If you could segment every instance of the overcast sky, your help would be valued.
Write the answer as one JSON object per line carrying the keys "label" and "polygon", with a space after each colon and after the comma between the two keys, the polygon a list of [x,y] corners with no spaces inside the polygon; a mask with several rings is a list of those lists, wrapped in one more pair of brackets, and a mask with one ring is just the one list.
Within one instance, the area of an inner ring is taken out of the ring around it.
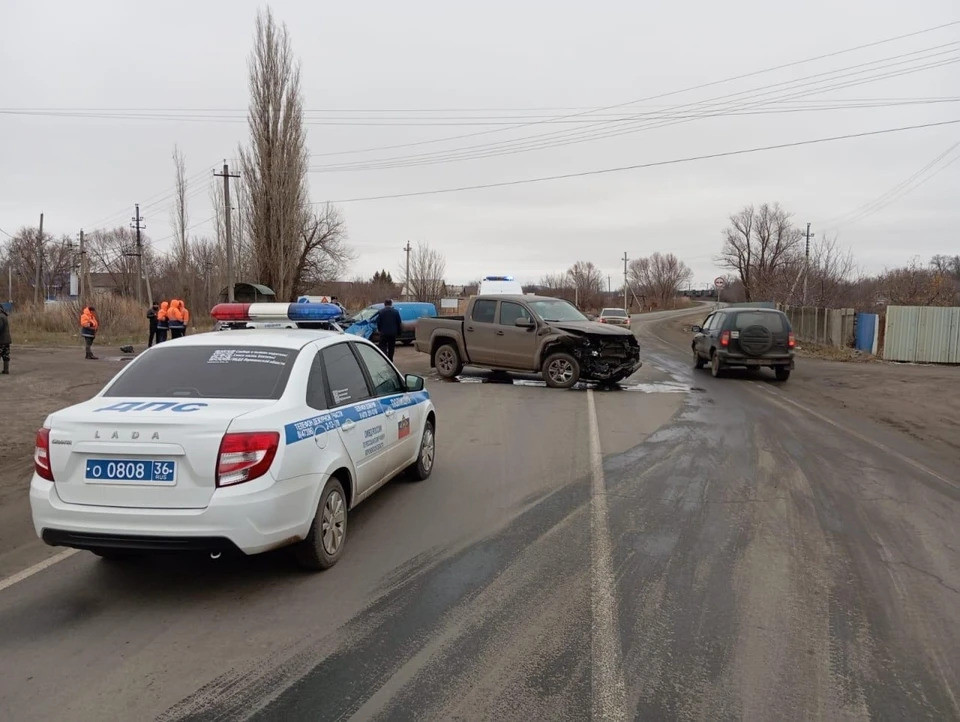
{"label": "overcast sky", "polygon": [[[308,118],[312,200],[351,199],[494,183],[650,163],[832,136],[960,119],[960,24],[852,52],[686,92],[678,91],[960,20],[957,0],[819,0],[801,3],[741,2],[455,2],[272,2],[275,17],[288,25],[302,68],[302,87]],[[758,153],[498,188],[341,204],[358,258],[347,277],[402,267],[404,241],[425,242],[447,255],[448,282],[464,283],[488,273],[512,273],[526,282],[590,259],[617,281],[625,250],[630,257],[672,251],[692,267],[699,286],[719,273],[715,262],[727,216],[746,204],[778,201],[817,234],[836,232],[866,273],[960,249],[960,169],[959,124]],[[258,2],[129,2],[7,0],[0,4],[0,110],[67,109],[80,112],[153,111],[151,119],[0,114],[0,229],[12,233],[45,213],[45,228],[56,235],[129,222],[134,202],[141,202],[150,235],[168,248],[173,145],[179,143],[194,181],[190,212],[194,235],[212,235],[208,174],[246,140],[247,66]],[[331,164],[381,163],[394,166],[332,171]],[[727,114],[703,118],[707,100]]]}

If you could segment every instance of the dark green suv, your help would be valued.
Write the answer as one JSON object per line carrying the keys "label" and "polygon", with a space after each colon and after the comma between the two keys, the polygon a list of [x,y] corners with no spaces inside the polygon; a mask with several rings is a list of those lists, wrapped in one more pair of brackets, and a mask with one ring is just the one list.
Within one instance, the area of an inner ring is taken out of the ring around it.
{"label": "dark green suv", "polygon": [[718,310],[710,314],[701,326],[693,326],[692,348],[695,368],[700,369],[709,363],[713,377],[719,376],[726,367],[768,367],[774,370],[777,380],[786,382],[794,365],[795,338],[787,316],[780,311],[766,308],[751,308],[738,307]]}

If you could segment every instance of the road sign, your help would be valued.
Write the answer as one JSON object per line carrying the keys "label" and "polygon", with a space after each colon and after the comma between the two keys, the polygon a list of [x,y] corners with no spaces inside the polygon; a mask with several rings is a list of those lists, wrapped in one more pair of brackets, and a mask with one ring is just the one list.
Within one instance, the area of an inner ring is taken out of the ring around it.
{"label": "road sign", "polygon": [[724,288],[725,284],[725,279],[722,277],[718,277],[714,279],[714,284],[716,288],[720,289]]}

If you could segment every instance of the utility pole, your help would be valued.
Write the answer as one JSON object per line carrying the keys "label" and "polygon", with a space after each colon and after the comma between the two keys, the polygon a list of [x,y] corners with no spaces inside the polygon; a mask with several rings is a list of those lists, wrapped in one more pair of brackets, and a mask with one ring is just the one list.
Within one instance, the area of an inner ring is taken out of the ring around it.
{"label": "utility pole", "polygon": [[625,251],[623,256],[624,268],[624,310],[629,312],[628,300],[628,296],[627,267],[628,257]]}
{"label": "utility pole", "polygon": [[81,308],[85,307],[84,298],[84,283],[85,279],[84,268],[84,256],[85,252],[84,243],[84,233],[83,229],[80,229],[79,236],[79,267],[78,272],[79,276],[78,287],[78,297]]}
{"label": "utility pole", "polygon": [[137,258],[137,275],[136,292],[138,304],[142,305],[143,300],[142,293],[143,266],[142,261],[143,256],[141,231],[147,227],[141,223],[144,219],[140,214],[138,202],[135,206],[135,215],[131,220],[135,222],[130,226],[136,230],[136,253],[134,254]]}
{"label": "utility pole", "polygon": [[410,254],[412,250],[411,244],[408,239],[403,250],[406,252],[406,268],[404,282],[404,284],[407,297],[410,295]]}
{"label": "utility pole", "polygon": [[34,303],[39,302],[39,296],[42,276],[43,254],[43,230],[44,214],[40,213],[39,233],[37,241],[36,256],[36,268],[34,292]]}
{"label": "utility pole", "polygon": [[806,240],[805,251],[804,282],[802,306],[806,306],[807,302],[808,280],[810,248],[810,239],[815,235],[810,232],[811,223],[807,223],[805,237]]}
{"label": "utility pole", "polygon": [[229,181],[230,177],[237,178],[241,177],[239,173],[230,174],[227,162],[224,159],[223,169],[221,173],[214,172],[214,176],[223,177],[224,189],[224,207],[226,255],[227,297],[228,302],[234,302],[234,265],[231,226],[231,208],[229,190]]}

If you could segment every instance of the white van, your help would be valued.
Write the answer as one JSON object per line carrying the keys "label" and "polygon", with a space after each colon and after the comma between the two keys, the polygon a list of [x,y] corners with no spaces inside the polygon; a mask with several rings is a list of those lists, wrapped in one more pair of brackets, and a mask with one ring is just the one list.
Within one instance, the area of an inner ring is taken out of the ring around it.
{"label": "white van", "polygon": [[490,275],[483,278],[479,286],[478,295],[523,295],[522,285],[511,276],[501,275]]}

